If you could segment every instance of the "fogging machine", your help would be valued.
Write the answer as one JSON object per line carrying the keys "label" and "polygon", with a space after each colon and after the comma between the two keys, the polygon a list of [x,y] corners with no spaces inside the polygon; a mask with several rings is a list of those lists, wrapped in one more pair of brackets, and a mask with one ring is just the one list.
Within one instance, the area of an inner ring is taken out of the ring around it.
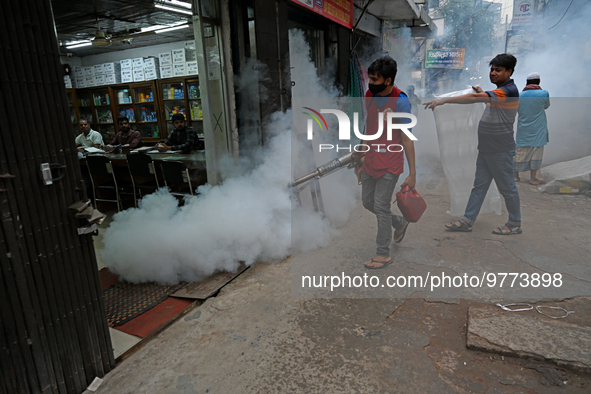
{"label": "fogging machine", "polygon": [[353,168],[360,162],[360,158],[354,155],[355,152],[351,152],[347,154],[332,160],[320,166],[314,171],[304,176],[297,179],[289,185],[290,187],[294,187],[306,182],[312,179],[319,179],[325,176],[333,173],[341,169],[346,168]]}

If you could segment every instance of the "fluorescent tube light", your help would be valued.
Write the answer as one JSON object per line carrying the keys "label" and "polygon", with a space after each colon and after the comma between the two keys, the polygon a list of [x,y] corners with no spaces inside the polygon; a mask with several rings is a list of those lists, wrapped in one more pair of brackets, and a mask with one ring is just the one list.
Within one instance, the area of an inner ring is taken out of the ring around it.
{"label": "fluorescent tube light", "polygon": [[69,41],[62,45],[70,46],[71,45],[75,45],[77,44],[89,42],[89,40],[77,40],[73,41]]}
{"label": "fluorescent tube light", "polygon": [[181,13],[189,15],[193,15],[192,11],[178,8],[175,8],[159,4],[155,4],[154,7],[170,11],[174,12]]}
{"label": "fluorescent tube light", "polygon": [[81,47],[88,46],[92,45],[91,41],[86,41],[80,42],[80,41],[73,44],[67,44],[66,47],[68,49],[72,49]]}
{"label": "fluorescent tube light", "polygon": [[193,6],[189,3],[184,2],[176,0],[162,0],[162,3],[166,5],[168,5],[186,8],[190,10],[192,7]]}
{"label": "fluorescent tube light", "polygon": [[177,30],[186,28],[191,27],[187,24],[185,24],[183,25],[177,26],[164,29],[154,31],[156,32],[154,33],[162,33]]}
{"label": "fluorescent tube light", "polygon": [[188,22],[185,20],[173,23],[164,25],[155,25],[143,28],[141,28],[141,32],[146,32],[158,30],[173,27],[187,23]]}
{"label": "fluorescent tube light", "polygon": [[153,31],[166,28],[168,26],[164,25],[155,25],[144,28],[141,28],[141,32],[146,32]]}

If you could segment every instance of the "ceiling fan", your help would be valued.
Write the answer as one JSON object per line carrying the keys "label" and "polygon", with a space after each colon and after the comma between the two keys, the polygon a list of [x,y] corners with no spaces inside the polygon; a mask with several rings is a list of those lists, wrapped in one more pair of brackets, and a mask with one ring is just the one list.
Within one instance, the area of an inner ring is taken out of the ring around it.
{"label": "ceiling fan", "polygon": [[94,38],[91,39],[91,45],[101,47],[106,47],[111,46],[112,43],[122,43],[131,45],[134,39],[140,37],[147,35],[151,35],[155,33],[152,32],[128,31],[122,34],[117,34],[117,36],[113,36],[113,34],[106,34],[100,27],[99,20],[97,20],[97,30],[95,34]]}
{"label": "ceiling fan", "polygon": [[100,29],[100,23],[98,19],[97,20],[97,30],[95,34],[95,36],[91,41],[91,42],[93,46],[106,47],[111,45],[111,36],[107,37],[104,32]]}

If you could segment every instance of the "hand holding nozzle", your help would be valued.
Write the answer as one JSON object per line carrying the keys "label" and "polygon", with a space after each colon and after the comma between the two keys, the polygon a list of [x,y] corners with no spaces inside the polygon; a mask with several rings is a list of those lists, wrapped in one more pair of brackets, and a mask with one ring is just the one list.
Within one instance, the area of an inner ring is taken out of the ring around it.
{"label": "hand holding nozzle", "polygon": [[349,164],[349,168],[352,168],[358,165],[362,159],[367,153],[368,152],[363,152],[354,151],[351,155],[351,161]]}

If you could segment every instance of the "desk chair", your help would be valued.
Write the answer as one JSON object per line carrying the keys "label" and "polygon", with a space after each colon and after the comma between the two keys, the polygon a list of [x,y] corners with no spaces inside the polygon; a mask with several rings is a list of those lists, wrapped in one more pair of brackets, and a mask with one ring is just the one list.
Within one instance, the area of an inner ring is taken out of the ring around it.
{"label": "desk chair", "polygon": [[146,154],[136,153],[131,154],[127,154],[127,164],[132,182],[135,206],[137,209],[138,193],[141,200],[142,196],[142,189],[147,190],[147,194],[154,192],[160,187],[157,178],[154,164],[150,156]]}
{"label": "desk chair", "polygon": [[[162,160],[161,164],[165,185],[171,189],[171,194],[177,196],[194,195],[189,172],[184,163],[179,161],[174,161]],[[174,188],[178,191],[173,192]],[[186,191],[188,186],[188,192]]]}
{"label": "desk chair", "polygon": [[[123,188],[118,184],[113,171],[112,163],[108,157],[100,155],[87,155],[86,161],[92,184],[95,204],[95,208],[97,208],[97,202],[100,201],[117,203],[118,211],[121,211],[121,194],[129,194],[127,193],[123,193]],[[97,198],[97,190],[114,190],[116,199]]]}

